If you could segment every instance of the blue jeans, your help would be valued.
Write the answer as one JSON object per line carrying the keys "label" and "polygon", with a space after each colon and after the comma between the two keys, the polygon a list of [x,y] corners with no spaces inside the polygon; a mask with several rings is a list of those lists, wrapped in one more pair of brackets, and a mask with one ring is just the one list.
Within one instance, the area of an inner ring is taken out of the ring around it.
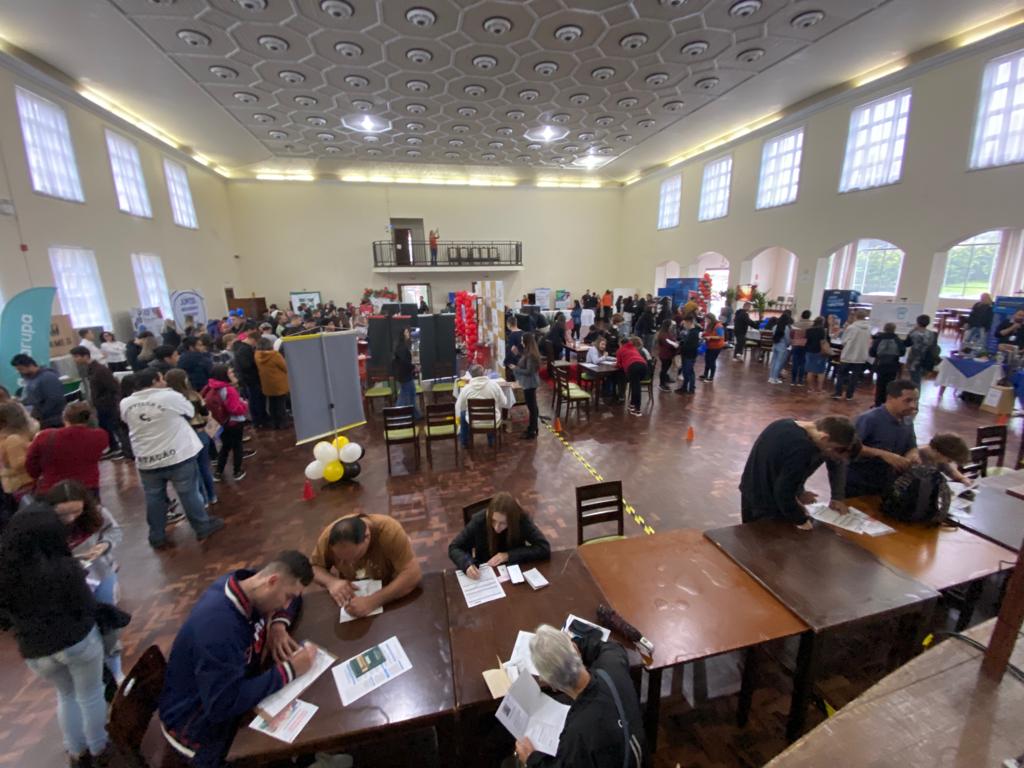
{"label": "blue jeans", "polygon": [[[471,439],[470,434],[470,429],[467,411],[463,411],[461,415],[461,421],[460,440],[463,448],[469,448]],[[493,447],[493,438],[491,434],[487,434],[488,447]]]}
{"label": "blue jeans", "polygon": [[680,371],[682,382],[678,389],[691,393],[695,391],[695,358],[681,357]]}
{"label": "blue jeans", "polygon": [[166,482],[172,482],[184,512],[197,535],[204,535],[212,524],[206,512],[199,489],[199,470],[195,457],[185,461],[165,467],[139,471],[146,502],[146,515],[149,528],[149,544],[154,547],[163,545],[166,540],[165,526],[166,528],[167,505]]}
{"label": "blue jeans", "polygon": [[977,346],[984,347],[988,330],[983,327],[969,327],[965,335],[963,345],[973,348]]}
{"label": "blue jeans", "polygon": [[104,694],[103,675],[103,643],[98,629],[94,627],[82,640],[49,656],[26,660],[26,664],[35,674],[51,683],[57,689],[58,697],[57,715],[63,735],[64,747],[69,755],[79,756],[88,750],[93,755],[100,755],[107,746],[106,720],[107,710]]}
{"label": "blue jeans", "polygon": [[211,449],[213,445],[212,439],[205,430],[195,430],[203,446],[203,450],[196,456],[198,471],[199,490],[206,503],[216,502],[217,498],[211,467]]}
{"label": "blue jeans", "polygon": [[794,346],[792,349],[792,364],[791,371],[792,383],[797,384],[803,384],[806,377],[806,359],[807,351],[805,346]]}
{"label": "blue jeans", "polygon": [[770,379],[775,380],[780,379],[781,373],[788,358],[788,352],[786,344],[783,340],[774,344],[772,353]]}
{"label": "blue jeans", "polygon": [[[123,679],[122,656],[121,648],[119,639],[120,631],[116,630],[102,637],[104,646],[106,666],[115,680],[119,684]],[[95,601],[116,606],[117,588],[118,581],[116,572],[111,571],[94,590]]]}
{"label": "blue jeans", "polygon": [[422,417],[418,407],[418,401],[416,389],[416,380],[413,378],[406,382],[399,383],[399,388],[398,397],[396,403],[397,406],[412,406],[414,409],[414,418],[418,420]]}

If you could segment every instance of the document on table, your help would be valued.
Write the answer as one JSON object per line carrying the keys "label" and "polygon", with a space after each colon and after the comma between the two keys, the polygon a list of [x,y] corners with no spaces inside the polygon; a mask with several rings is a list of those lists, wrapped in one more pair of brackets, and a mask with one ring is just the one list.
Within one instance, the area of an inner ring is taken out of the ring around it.
{"label": "document on table", "polygon": [[807,505],[808,514],[815,519],[841,529],[874,537],[894,533],[896,530],[855,508],[849,506],[849,511],[845,514],[832,509],[827,504],[819,502]]}
{"label": "document on table", "polygon": [[515,667],[519,673],[527,673],[531,675],[539,675],[533,663],[529,645],[531,640],[535,637],[534,633],[522,631],[519,632],[510,657],[506,665]]}
{"label": "document on table", "polygon": [[343,706],[346,706],[412,668],[412,664],[397,638],[392,637],[345,661],[335,667],[332,672]]}
{"label": "document on table", "polygon": [[265,720],[272,720],[281,712],[324,672],[334,664],[336,657],[317,646],[317,653],[310,669],[304,674],[296,678],[273,694],[266,697],[257,705],[258,712]]}
{"label": "document on table", "polygon": [[479,604],[506,597],[503,589],[493,568],[482,564],[478,569],[480,577],[473,579],[460,570],[455,572],[468,607],[474,607]]}
{"label": "document on table", "polygon": [[531,675],[521,675],[512,685],[499,706],[496,717],[516,739],[529,738],[537,750],[553,757],[557,752],[559,740],[570,706],[561,704],[543,693]]}
{"label": "document on table", "polygon": [[252,722],[249,727],[274,738],[291,744],[316,712],[318,707],[295,698],[287,707],[274,718],[269,721],[258,715]]}
{"label": "document on table", "polygon": [[[362,597],[371,595],[379,591],[382,587],[382,580],[363,579],[351,582],[352,585],[356,592],[356,596]],[[339,623],[343,623],[363,618],[350,615],[343,606],[340,610],[340,616]],[[383,613],[383,605],[371,612],[366,616],[373,616]]]}
{"label": "document on table", "polygon": [[549,584],[545,577],[540,572],[536,567],[527,571],[523,572],[523,576],[527,583],[535,590],[537,590]]}

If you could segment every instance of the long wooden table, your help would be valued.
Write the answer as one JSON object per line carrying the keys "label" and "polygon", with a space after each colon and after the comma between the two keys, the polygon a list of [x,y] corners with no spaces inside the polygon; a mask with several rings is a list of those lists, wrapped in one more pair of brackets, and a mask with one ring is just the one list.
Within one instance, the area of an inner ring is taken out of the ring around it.
{"label": "long wooden table", "polygon": [[[655,645],[654,656],[646,665],[649,677],[648,696],[644,714],[646,732],[652,755],[656,747],[662,673],[664,669],[805,632],[809,627],[778,601],[769,592],[695,530],[681,530],[615,541],[597,542],[579,548],[580,556],[612,608],[635,626]],[[745,674],[740,709],[741,723],[749,710],[752,680]]]}
{"label": "long wooden table", "polygon": [[330,670],[321,675],[299,698],[320,708],[291,745],[246,727],[251,720],[244,720],[231,746],[227,761],[244,765],[259,765],[321,750],[335,751],[350,743],[394,736],[404,731],[431,726],[436,729],[442,762],[455,753],[453,721],[454,701],[446,604],[441,573],[425,574],[420,587],[406,597],[386,606],[381,615],[339,624],[339,609],[326,591],[306,595],[302,611],[292,633],[297,639],[313,641],[343,661],[392,636],[398,637],[412,664],[412,669],[344,708]]}
{"label": "long wooden table", "polygon": [[793,740],[803,732],[807,705],[819,662],[821,634],[859,621],[921,609],[923,604],[932,604],[939,596],[937,591],[915,580],[849,541],[838,536],[825,525],[817,525],[810,531],[800,530],[793,525],[774,521],[761,521],[705,531],[705,535],[809,627],[801,636],[787,736]]}
{"label": "long wooden table", "polygon": [[605,378],[612,376],[620,372],[620,370],[616,364],[606,363],[593,364],[589,363],[579,363],[580,372],[586,372],[594,379],[593,394],[595,410],[600,409],[601,396],[601,392]]}
{"label": "long wooden table", "polygon": [[960,525],[978,535],[1008,548],[1014,552],[1019,552],[1024,541],[1024,501],[1007,493],[1006,489],[1024,485],[1024,469],[1005,474],[992,476],[980,480],[974,491],[975,497],[968,510],[951,512]]}

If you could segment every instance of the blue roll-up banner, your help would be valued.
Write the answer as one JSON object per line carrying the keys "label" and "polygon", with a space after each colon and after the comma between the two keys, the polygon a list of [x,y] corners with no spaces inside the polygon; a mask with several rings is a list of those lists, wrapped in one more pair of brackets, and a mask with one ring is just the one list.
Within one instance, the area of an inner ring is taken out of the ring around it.
{"label": "blue roll-up banner", "polygon": [[53,287],[40,287],[22,291],[10,299],[4,307],[0,320],[0,383],[13,394],[19,385],[19,375],[10,364],[10,360],[18,353],[28,354],[41,366],[48,366],[50,358],[51,317],[54,296],[57,290]]}

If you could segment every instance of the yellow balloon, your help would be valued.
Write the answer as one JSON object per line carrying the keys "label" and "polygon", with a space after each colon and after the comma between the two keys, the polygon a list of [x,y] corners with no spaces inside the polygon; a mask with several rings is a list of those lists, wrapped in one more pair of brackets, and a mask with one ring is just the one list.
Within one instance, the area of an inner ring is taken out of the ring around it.
{"label": "yellow balloon", "polygon": [[348,438],[342,435],[335,438],[333,442],[333,446],[339,451],[346,445],[350,442]]}
{"label": "yellow balloon", "polygon": [[330,482],[335,482],[341,479],[344,473],[344,467],[340,461],[335,460],[327,464],[324,469],[324,479]]}

